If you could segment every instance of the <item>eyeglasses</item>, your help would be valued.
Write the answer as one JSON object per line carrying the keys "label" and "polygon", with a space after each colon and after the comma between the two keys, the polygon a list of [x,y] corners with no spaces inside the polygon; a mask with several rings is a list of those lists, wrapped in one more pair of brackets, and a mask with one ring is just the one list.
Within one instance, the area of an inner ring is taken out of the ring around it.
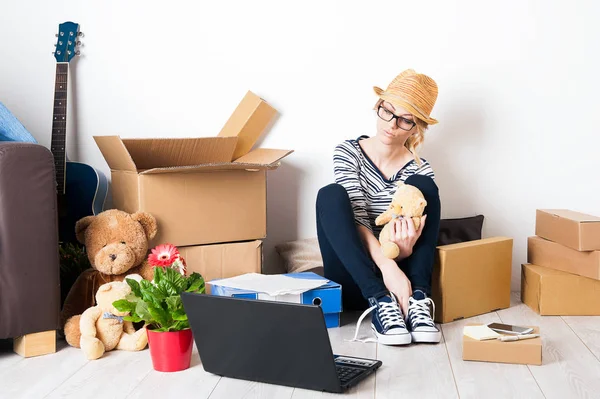
{"label": "eyeglasses", "polygon": [[378,116],[383,120],[387,122],[391,121],[396,118],[396,125],[401,129],[406,131],[410,131],[416,124],[416,122],[394,114],[389,110],[381,105],[380,105],[377,112]]}

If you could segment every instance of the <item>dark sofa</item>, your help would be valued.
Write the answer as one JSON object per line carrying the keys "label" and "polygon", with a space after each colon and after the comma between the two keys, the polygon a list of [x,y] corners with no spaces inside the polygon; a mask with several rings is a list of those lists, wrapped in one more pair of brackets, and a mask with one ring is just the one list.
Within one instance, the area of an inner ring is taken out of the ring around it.
{"label": "dark sofa", "polygon": [[57,219],[57,204],[54,163],[52,153],[45,147],[37,144],[10,142],[0,142],[0,339],[9,338],[17,338],[36,333],[49,332],[48,336],[54,336],[59,326],[60,296],[60,276]]}

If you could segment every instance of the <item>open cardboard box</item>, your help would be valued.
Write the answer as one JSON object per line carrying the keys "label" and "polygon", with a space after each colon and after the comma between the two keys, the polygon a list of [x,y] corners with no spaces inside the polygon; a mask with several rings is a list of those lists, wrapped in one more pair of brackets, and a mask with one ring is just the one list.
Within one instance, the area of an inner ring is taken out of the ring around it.
{"label": "open cardboard box", "polygon": [[292,150],[251,148],[262,132],[271,122],[276,113],[264,100],[248,91],[217,137],[124,139],[118,136],[94,136],[95,140],[111,171],[113,202],[114,208],[129,212],[146,211],[155,216],[158,224],[158,233],[150,245],[167,242],[177,246],[185,246],[260,239],[266,238],[266,171],[278,168],[280,160],[290,154]]}

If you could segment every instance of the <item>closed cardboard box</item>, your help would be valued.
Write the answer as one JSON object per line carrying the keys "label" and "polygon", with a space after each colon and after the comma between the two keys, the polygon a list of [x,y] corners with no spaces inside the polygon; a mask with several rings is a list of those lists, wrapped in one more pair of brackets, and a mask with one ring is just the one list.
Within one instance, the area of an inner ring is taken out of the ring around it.
{"label": "closed cardboard box", "polygon": [[[182,247],[177,248],[186,262],[188,273],[197,272],[201,274],[206,282],[216,279],[227,278],[249,273],[261,273],[262,265],[262,241],[258,240],[253,241],[219,244]],[[205,286],[210,293],[210,284]]]}
{"label": "closed cardboard box", "polygon": [[436,306],[435,321],[443,323],[486,313],[510,306],[510,291],[513,239],[505,237],[494,237],[442,246],[437,247],[437,254],[432,279],[432,298]]}
{"label": "closed cardboard box", "polygon": [[580,251],[585,251],[600,250],[600,217],[590,215],[565,209],[537,209],[536,215],[535,235],[571,248]]}
{"label": "closed cardboard box", "polygon": [[[517,341],[503,342],[495,339],[478,341],[463,334],[463,360],[474,361],[493,362],[517,364],[538,365],[542,365],[542,340],[540,337]],[[539,328],[530,326],[534,328],[533,334],[539,334]]]}
{"label": "closed cardboard box", "polygon": [[164,243],[182,246],[261,239],[266,238],[266,170],[277,169],[281,160],[293,151],[261,148],[250,150],[263,128],[267,126],[275,112],[261,99],[252,95],[246,95],[232,116],[237,122],[228,121],[218,137],[145,139],[122,139],[118,136],[94,136],[95,140],[111,171],[113,202],[115,208],[128,212],[146,211],[155,216],[158,224],[158,235],[151,241],[151,246]]}
{"label": "closed cardboard box", "polygon": [[558,243],[535,236],[528,238],[527,257],[527,262],[533,264],[563,271],[598,280],[600,280],[600,251],[580,251],[570,248]]}
{"label": "closed cardboard box", "polygon": [[540,315],[600,315],[600,281],[533,264],[523,264],[522,268],[521,301]]}

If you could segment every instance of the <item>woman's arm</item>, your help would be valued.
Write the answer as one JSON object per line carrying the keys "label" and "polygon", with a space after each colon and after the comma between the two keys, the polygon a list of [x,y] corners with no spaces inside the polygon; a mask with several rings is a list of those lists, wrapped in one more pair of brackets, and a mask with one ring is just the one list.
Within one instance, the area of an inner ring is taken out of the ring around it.
{"label": "woman's arm", "polygon": [[384,256],[381,250],[381,246],[379,241],[370,229],[368,229],[361,225],[357,226],[359,234],[364,245],[373,260],[379,268],[383,271],[383,268],[388,267],[393,263],[389,262],[392,261],[395,266],[395,261]]}
{"label": "woman's arm", "polygon": [[371,230],[369,219],[366,208],[366,201],[358,174],[358,170],[359,158],[351,144],[344,142],[335,147],[333,157],[333,163],[334,179],[335,183],[342,185],[348,194],[354,215],[355,222],[359,225]]}
{"label": "woman's arm", "polygon": [[410,281],[403,271],[399,267],[395,260],[387,258],[383,255],[379,241],[369,229],[364,228],[364,226],[358,226],[359,235],[372,258],[381,271],[383,279],[387,289],[395,295],[404,315],[408,315],[408,302],[409,298],[412,294],[412,287]]}

